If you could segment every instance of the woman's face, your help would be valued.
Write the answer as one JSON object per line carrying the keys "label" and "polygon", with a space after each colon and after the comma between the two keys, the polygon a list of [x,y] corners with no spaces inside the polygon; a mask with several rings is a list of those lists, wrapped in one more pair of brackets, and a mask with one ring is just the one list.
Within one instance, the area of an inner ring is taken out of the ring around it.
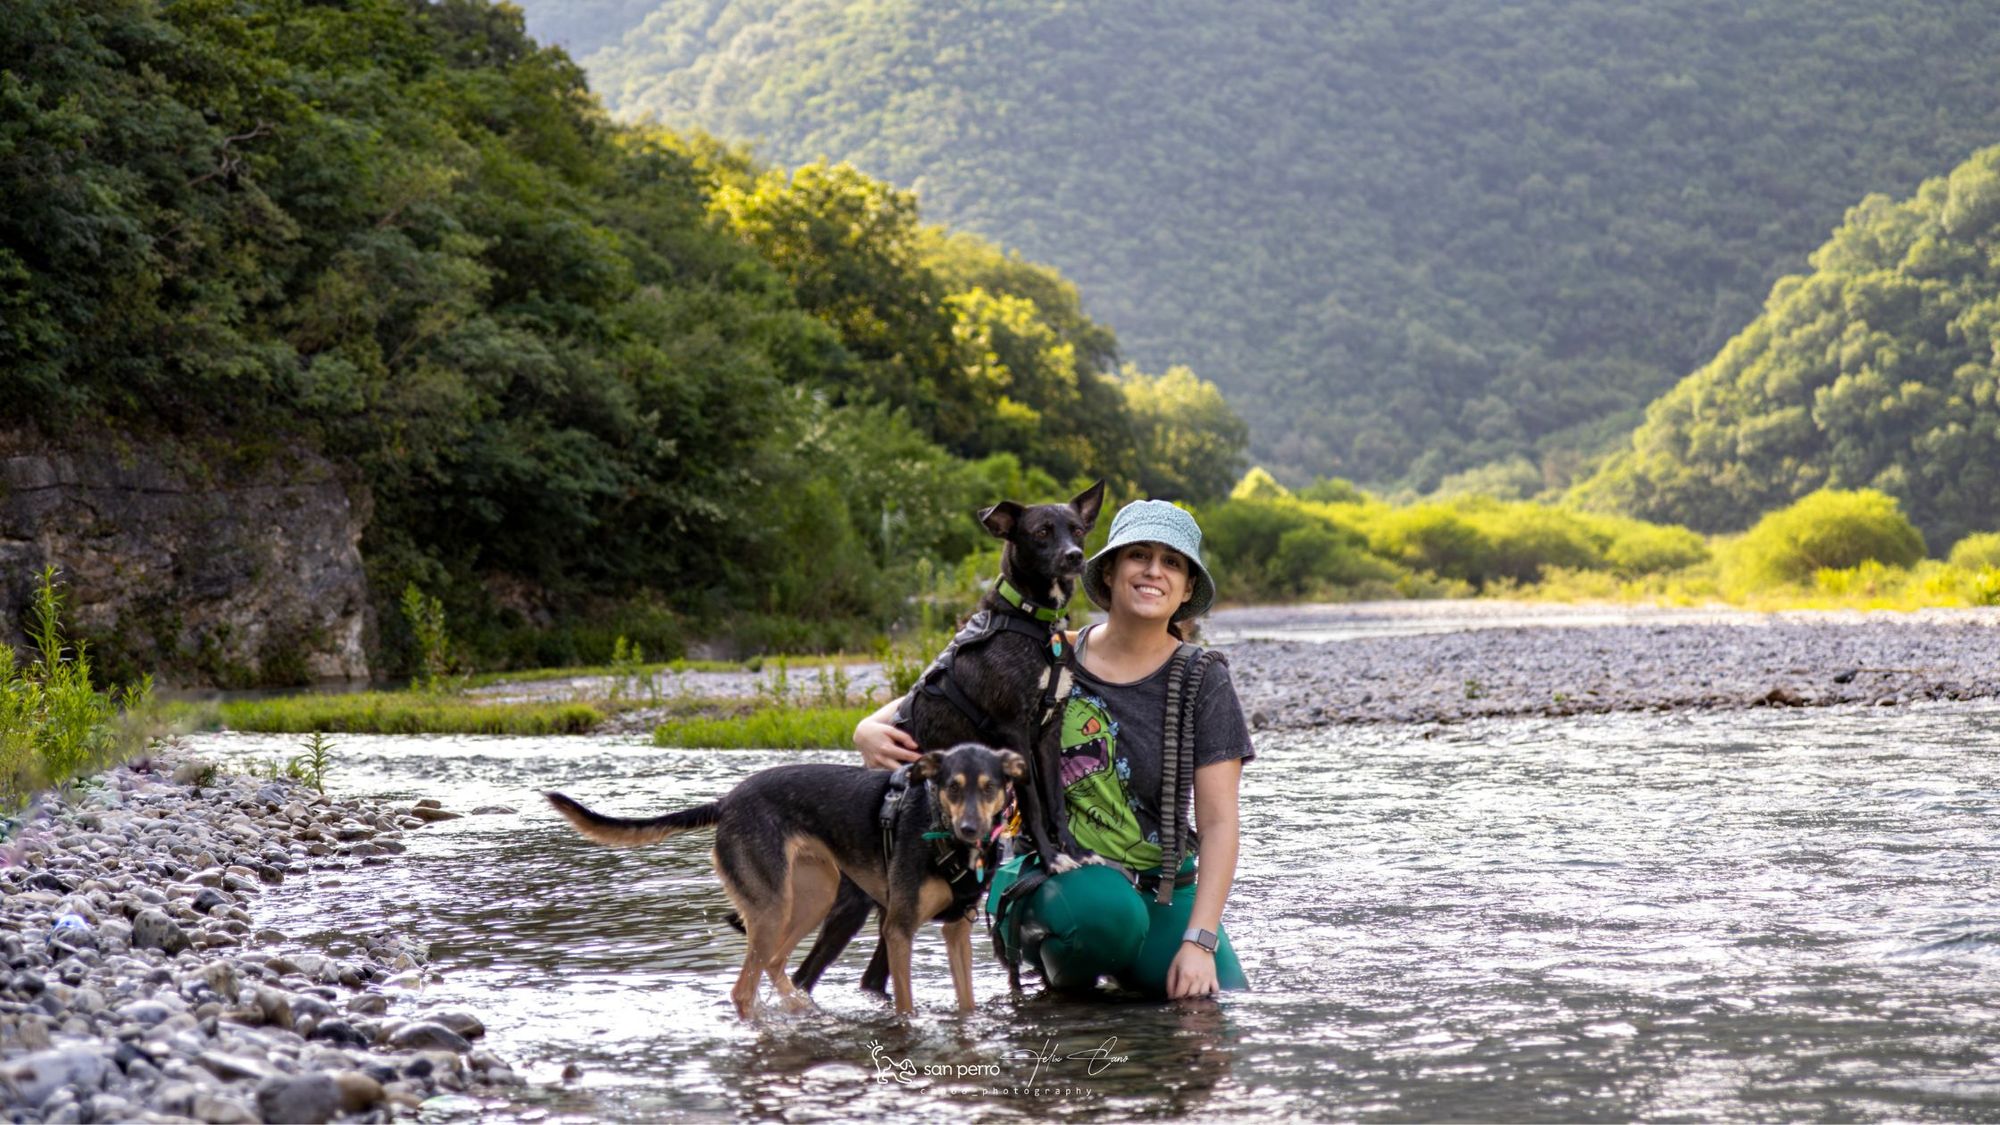
{"label": "woman's face", "polygon": [[1157,543],[1134,543],[1121,549],[1112,568],[1109,583],[1113,615],[1121,614],[1148,621],[1170,622],[1175,612],[1192,597],[1193,589],[1189,563],[1181,553]]}

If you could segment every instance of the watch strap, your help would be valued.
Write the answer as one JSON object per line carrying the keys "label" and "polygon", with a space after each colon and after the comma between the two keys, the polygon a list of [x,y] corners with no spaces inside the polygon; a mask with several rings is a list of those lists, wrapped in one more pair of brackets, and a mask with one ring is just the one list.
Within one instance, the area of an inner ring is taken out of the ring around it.
{"label": "watch strap", "polygon": [[1219,941],[1217,934],[1213,932],[1197,928],[1190,928],[1184,932],[1182,941],[1192,943],[1212,954],[1216,952]]}

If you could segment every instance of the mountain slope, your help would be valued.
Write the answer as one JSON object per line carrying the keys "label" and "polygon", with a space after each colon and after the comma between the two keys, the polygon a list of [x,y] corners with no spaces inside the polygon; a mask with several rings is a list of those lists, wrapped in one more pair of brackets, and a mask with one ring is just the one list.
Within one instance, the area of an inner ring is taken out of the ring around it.
{"label": "mountain slope", "polygon": [[623,0],[525,0],[532,28],[575,47],[613,110],[760,142],[765,157],[796,163],[826,155],[922,191],[928,216],[998,239],[1063,270],[1144,367],[1184,361],[1222,386],[1252,426],[1255,455],[1293,478],[1326,472],[1427,486],[1448,470],[1524,453],[1559,478],[1755,315],[1758,298],[1870,190],[1901,192],[2000,135],[2000,103],[1989,80],[2000,32],[1990,6],[1961,0],[1887,12],[1861,0],[1668,0],[1643,6],[1605,0],[1368,0],[1336,7],[1284,0],[1176,5],[1170,19],[1138,0],[921,5],[911,0],[669,0],[627,29],[638,7]]}
{"label": "mountain slope", "polygon": [[1985,149],[1948,175],[1925,182],[1912,198],[1898,202],[1876,194],[1855,207],[1829,241],[1811,256],[1812,273],[1783,279],[1772,289],[1763,313],[1707,365],[1654,404],[1628,445],[1576,491],[1585,503],[1715,531],[1747,527],[1759,514],[1821,487],[1881,489],[1897,498],[1937,553],[1968,532],[2000,528],[2000,147]]}

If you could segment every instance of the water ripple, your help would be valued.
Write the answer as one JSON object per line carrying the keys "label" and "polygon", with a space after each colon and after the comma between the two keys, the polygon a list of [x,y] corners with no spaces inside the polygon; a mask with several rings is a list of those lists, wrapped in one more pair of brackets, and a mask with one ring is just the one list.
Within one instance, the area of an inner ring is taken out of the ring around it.
{"label": "water ripple", "polygon": [[[726,998],[741,952],[699,837],[626,853],[589,846],[543,810],[537,790],[560,787],[603,809],[639,814],[705,801],[757,767],[832,755],[683,752],[606,739],[340,738],[333,786],[344,793],[514,806],[518,815],[469,817],[410,834],[410,852],[393,866],[310,873],[267,897],[261,918],[310,946],[366,926],[392,925],[429,941],[440,972],[424,999],[467,1004],[486,1016],[495,1047],[537,1080],[521,1105],[489,1107],[495,1117],[545,1113],[554,1119],[845,1118],[1264,1118],[1572,1120],[1989,1119],[2000,1115],[2000,1065],[1988,1031],[2000,1016],[2000,902],[1991,881],[2000,780],[2000,707],[1607,716],[1333,730],[1268,738],[1243,781],[1244,854],[1228,922],[1258,992],[1193,1006],[1008,998],[1000,969],[979,963],[975,1014],[954,1018],[941,941],[923,933],[914,954],[920,1016],[907,1024],[856,988],[869,937],[826,975],[815,1012],[739,1024]],[[244,760],[290,751],[288,740],[214,735],[203,750]]]}

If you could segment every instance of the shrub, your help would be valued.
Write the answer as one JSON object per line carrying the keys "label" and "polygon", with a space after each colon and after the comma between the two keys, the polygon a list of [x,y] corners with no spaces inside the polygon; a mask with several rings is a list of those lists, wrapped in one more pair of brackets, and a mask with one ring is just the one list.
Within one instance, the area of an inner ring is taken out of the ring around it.
{"label": "shrub", "polygon": [[150,677],[121,693],[102,693],[93,688],[91,661],[83,645],[70,645],[62,623],[63,598],[56,586],[54,567],[43,570],[32,601],[28,633],[35,646],[34,662],[22,667],[12,647],[0,641],[0,803],[12,808],[41,786],[62,784],[93,769],[111,766],[146,743],[153,712]]}
{"label": "shrub", "polygon": [[1684,527],[1652,524],[1634,520],[1599,517],[1599,521],[1613,537],[1603,552],[1606,563],[1621,576],[1630,577],[1680,570],[1706,561],[1710,556],[1708,545],[1700,535]]}
{"label": "shrub", "polygon": [[1875,490],[1846,491],[1822,490],[1761,518],[1735,546],[1734,571],[1739,582],[1754,586],[1810,583],[1818,570],[1854,568],[1870,560],[1894,567],[1909,567],[1923,558],[1925,551],[1922,537],[1890,496]]}
{"label": "shrub", "polygon": [[2000,568],[2000,531],[1967,535],[1956,543],[1951,550],[1948,561],[1954,566],[1970,570],[1985,568]]}
{"label": "shrub", "polygon": [[1531,583],[1540,579],[1545,568],[1595,569],[1604,564],[1599,537],[1584,518],[1565,511],[1529,503],[1486,504],[1466,512],[1465,518],[1484,540],[1483,547],[1465,563],[1479,569],[1463,576],[1482,585],[1497,579]]}
{"label": "shrub", "polygon": [[1480,530],[1450,507],[1428,504],[1389,512],[1376,520],[1369,534],[1369,547],[1377,554],[1444,578],[1483,584],[1489,572],[1490,544]]}

